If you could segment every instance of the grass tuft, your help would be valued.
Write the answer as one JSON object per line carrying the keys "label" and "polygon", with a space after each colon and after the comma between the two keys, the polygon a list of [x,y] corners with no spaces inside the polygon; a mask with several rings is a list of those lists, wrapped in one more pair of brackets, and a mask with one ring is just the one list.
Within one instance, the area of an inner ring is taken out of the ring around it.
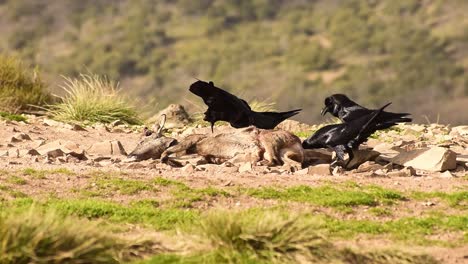
{"label": "grass tuft", "polygon": [[0,263],[8,264],[45,263],[118,263],[116,252],[124,247],[124,243],[113,236],[106,234],[100,227],[88,221],[65,217],[53,212],[43,213],[39,210],[31,209],[28,212],[18,213],[1,214],[0,219]]}
{"label": "grass tuft", "polygon": [[[317,233],[313,223],[299,216],[293,217],[272,211],[264,212],[240,212],[232,213],[217,211],[205,214],[198,226],[195,226],[193,232],[201,239],[201,244],[208,243],[208,254],[204,257],[209,260],[204,263],[357,263],[437,263],[429,256],[415,256],[405,253],[393,251],[387,251],[367,253],[358,253],[348,249],[339,248]],[[180,263],[185,263],[182,258]]]}
{"label": "grass tuft", "polygon": [[61,97],[62,102],[56,105],[51,106],[51,112],[56,119],[66,122],[75,121],[83,122],[86,121],[93,123],[99,122],[102,123],[110,123],[114,121],[119,120],[129,124],[143,124],[139,118],[136,111],[125,99],[119,92],[118,85],[104,77],[96,75],[86,75],[82,74],[76,79],[64,77],[65,83],[62,87],[68,95]]}

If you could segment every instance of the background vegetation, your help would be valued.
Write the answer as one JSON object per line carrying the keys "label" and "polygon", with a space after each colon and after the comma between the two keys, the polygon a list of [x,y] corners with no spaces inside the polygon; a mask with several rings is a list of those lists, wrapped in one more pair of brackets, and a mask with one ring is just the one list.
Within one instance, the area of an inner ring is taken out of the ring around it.
{"label": "background vegetation", "polygon": [[63,82],[59,75],[73,76],[88,71],[120,81],[124,91],[148,104],[154,112],[176,101],[190,107],[199,100],[187,92],[188,85],[197,78],[210,80],[250,100],[267,100],[277,102],[276,108],[283,109],[302,107],[305,111],[297,117],[303,121],[314,122],[320,120],[319,110],[326,95],[337,92],[344,92],[364,105],[376,107],[393,100],[392,110],[412,112],[417,122],[429,121],[455,124],[468,123],[468,111],[463,111],[468,101],[468,61],[467,0],[409,0],[405,1],[345,0],[322,0],[314,1],[292,0],[244,0],[240,1],[218,0],[137,1],[124,0],[108,1],[1,0],[0,5],[0,52],[16,56],[41,69],[52,92]]}

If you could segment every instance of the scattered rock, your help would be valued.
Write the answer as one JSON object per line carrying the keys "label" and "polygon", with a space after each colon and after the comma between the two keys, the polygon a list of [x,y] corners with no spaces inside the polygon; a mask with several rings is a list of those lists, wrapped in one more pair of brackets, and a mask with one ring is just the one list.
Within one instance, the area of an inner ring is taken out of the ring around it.
{"label": "scattered rock", "polygon": [[398,155],[391,160],[393,163],[407,167],[410,166],[416,169],[431,171],[435,172],[440,171],[455,169],[456,167],[456,154],[452,151],[448,149],[440,147],[433,147],[428,149],[419,149],[407,152],[403,152]]}
{"label": "scattered rock", "polygon": [[76,124],[68,124],[67,123],[66,128],[68,128],[74,131],[88,131],[85,128],[80,125]]}
{"label": "scattered rock", "polygon": [[120,141],[116,140],[106,140],[108,141],[99,142],[92,145],[88,152],[95,155],[103,156],[124,155],[126,156],[127,154],[123,146]]}
{"label": "scattered rock", "polygon": [[161,115],[165,114],[166,116],[166,120],[165,127],[168,128],[180,128],[185,126],[190,123],[189,115],[187,113],[182,105],[176,104],[171,104],[166,108],[161,111],[149,119],[148,123],[154,123],[159,122]]}
{"label": "scattered rock", "polygon": [[385,169],[383,168],[385,167],[372,161],[367,161],[363,163],[356,169],[357,174],[358,173],[362,173],[364,172],[375,171],[381,169]]}
{"label": "scattered rock", "polygon": [[188,163],[190,164],[188,164],[181,168],[182,171],[188,173],[192,173],[196,171],[196,167],[192,164]]}
{"label": "scattered rock", "polygon": [[340,166],[336,167],[335,167],[332,172],[331,174],[334,176],[338,176],[342,175],[345,171],[345,169]]}
{"label": "scattered rock", "polygon": [[112,122],[109,124],[113,127],[119,126],[120,125],[124,125],[124,121],[123,123],[121,120],[116,120]]}
{"label": "scattered rock", "polygon": [[311,175],[330,175],[330,165],[328,164],[320,164],[313,166],[309,166],[308,169],[308,174]]}
{"label": "scattered rock", "polygon": [[63,125],[63,123],[50,119],[44,119],[42,124],[45,126],[49,126],[54,127],[54,126],[58,127]]}
{"label": "scattered rock", "polygon": [[9,148],[7,152],[8,157],[13,158],[18,158],[19,156],[19,152],[20,152],[18,148],[10,148],[10,150]]}
{"label": "scattered rock", "polygon": [[396,150],[392,144],[384,143],[382,143],[377,145],[372,149],[375,151],[379,152],[380,154],[380,158],[382,158],[384,160],[389,161],[393,158],[397,156],[400,152],[401,151]]}
{"label": "scattered rock", "polygon": [[252,164],[250,162],[246,162],[239,166],[239,170],[238,168],[239,173],[248,172],[252,171]]}
{"label": "scattered rock", "polygon": [[453,176],[453,174],[449,171],[448,170],[440,174],[440,177],[443,178],[452,178]]}
{"label": "scattered rock", "polygon": [[409,177],[414,176],[416,175],[416,171],[414,168],[410,167],[407,167],[400,170],[392,171],[387,173],[387,176],[392,177]]}
{"label": "scattered rock", "polygon": [[373,160],[380,155],[380,153],[376,151],[368,149],[362,149],[360,150],[354,150],[353,153],[354,156],[347,166],[348,169],[352,169],[357,167],[363,163],[367,161]]}
{"label": "scattered rock", "polygon": [[22,157],[27,155],[36,156],[40,155],[40,153],[35,149],[31,149],[27,150],[21,150],[20,152],[20,156]]}
{"label": "scattered rock", "polygon": [[13,143],[17,143],[22,141],[22,140],[17,138],[13,136],[12,136],[9,141],[9,142]]}
{"label": "scattered rock", "polygon": [[[141,169],[147,167],[143,164],[138,162],[136,163],[131,163],[126,166],[126,169]],[[112,161],[108,161],[111,163],[112,163]],[[101,160],[100,164],[102,162]]]}
{"label": "scattered rock", "polygon": [[22,133],[17,133],[19,134],[15,134],[10,140],[10,142],[14,143],[19,142],[21,142],[25,140],[31,140],[30,136],[28,134]]}
{"label": "scattered rock", "polygon": [[79,147],[79,145],[73,142],[69,141],[64,141],[58,140],[43,145],[37,148],[36,151],[42,155],[46,155],[47,157],[54,158],[61,156],[63,156],[66,154],[73,156],[79,159],[85,160],[86,158],[84,150]]}
{"label": "scattered rock", "polygon": [[34,140],[32,146],[32,148],[37,148],[45,144],[45,140],[37,139],[39,140]]}
{"label": "scattered rock", "polygon": [[465,126],[457,126],[452,128],[449,134],[449,135],[454,136],[467,136],[468,134],[468,125],[463,125]]}
{"label": "scattered rock", "polygon": [[305,168],[305,169],[298,170],[293,174],[298,175],[307,175],[309,171],[309,168]]}
{"label": "scattered rock", "polygon": [[437,204],[431,201],[425,201],[427,202],[423,202],[422,205],[424,206],[431,207],[429,206],[434,206]]}

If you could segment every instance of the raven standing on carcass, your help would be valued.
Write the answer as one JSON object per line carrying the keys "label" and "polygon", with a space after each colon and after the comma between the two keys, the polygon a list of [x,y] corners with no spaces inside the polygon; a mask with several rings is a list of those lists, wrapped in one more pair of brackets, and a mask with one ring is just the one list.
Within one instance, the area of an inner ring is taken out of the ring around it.
{"label": "raven standing on carcass", "polygon": [[210,122],[212,131],[216,121],[224,121],[229,122],[232,127],[237,128],[247,127],[252,125],[261,129],[273,129],[281,122],[299,113],[301,109],[284,112],[257,112],[252,110],[246,101],[241,99],[230,93],[218,87],[214,86],[213,82],[207,82],[199,80],[190,85],[189,91],[202,98],[204,102],[208,107],[207,111],[204,114],[204,120]]}

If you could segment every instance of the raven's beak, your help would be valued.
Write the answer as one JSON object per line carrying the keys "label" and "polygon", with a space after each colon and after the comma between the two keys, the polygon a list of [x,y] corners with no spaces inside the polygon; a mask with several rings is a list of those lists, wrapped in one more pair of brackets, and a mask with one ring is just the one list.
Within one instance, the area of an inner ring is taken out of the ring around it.
{"label": "raven's beak", "polygon": [[323,117],[328,111],[329,113],[329,106],[326,106],[322,109],[321,114]]}

